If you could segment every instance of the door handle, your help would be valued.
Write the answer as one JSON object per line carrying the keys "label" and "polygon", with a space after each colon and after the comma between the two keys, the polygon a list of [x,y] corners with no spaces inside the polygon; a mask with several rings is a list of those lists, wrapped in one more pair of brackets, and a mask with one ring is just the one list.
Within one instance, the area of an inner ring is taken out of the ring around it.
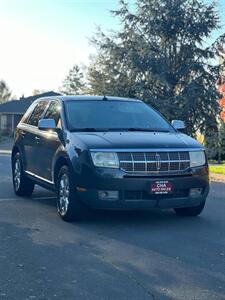
{"label": "door handle", "polygon": [[40,141],[40,137],[36,136],[35,135],[35,139],[38,144]]}
{"label": "door handle", "polygon": [[21,134],[23,138],[25,137],[26,133],[27,132],[21,131]]}

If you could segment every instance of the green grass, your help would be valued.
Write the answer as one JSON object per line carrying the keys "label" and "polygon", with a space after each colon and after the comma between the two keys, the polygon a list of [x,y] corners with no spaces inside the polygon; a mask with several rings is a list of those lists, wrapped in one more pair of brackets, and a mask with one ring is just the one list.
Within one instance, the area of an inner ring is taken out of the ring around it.
{"label": "green grass", "polygon": [[221,164],[219,165],[213,165],[209,166],[210,172],[213,173],[217,174],[221,174],[225,175],[225,164]]}

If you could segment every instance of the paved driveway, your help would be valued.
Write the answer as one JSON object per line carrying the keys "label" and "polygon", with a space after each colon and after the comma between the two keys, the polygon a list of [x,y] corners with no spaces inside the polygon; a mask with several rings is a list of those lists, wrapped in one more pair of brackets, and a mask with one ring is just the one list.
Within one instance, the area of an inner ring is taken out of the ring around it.
{"label": "paved driveway", "polygon": [[114,300],[135,299],[169,299],[202,300],[225,299],[225,184],[215,182],[211,186],[211,191],[206,208],[200,217],[194,218],[186,218],[176,217],[172,211],[126,212],[95,212],[84,222],[69,224],[60,220],[56,213],[54,194],[38,188],[31,199],[15,197],[12,191],[9,161],[9,156],[0,155],[0,299],[18,300],[33,299],[58,299],[62,300],[91,299],[110,299]]}

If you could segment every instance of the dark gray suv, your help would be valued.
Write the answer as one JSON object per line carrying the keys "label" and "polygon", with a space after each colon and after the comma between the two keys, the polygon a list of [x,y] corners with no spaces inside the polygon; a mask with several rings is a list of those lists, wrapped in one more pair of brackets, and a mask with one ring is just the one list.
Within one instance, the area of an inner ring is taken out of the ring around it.
{"label": "dark gray suv", "polygon": [[20,196],[31,196],[35,184],[40,185],[57,193],[57,207],[59,215],[66,221],[76,220],[83,217],[88,208],[109,209],[125,209],[173,208],[178,215],[187,216],[196,216],[203,210],[209,189],[208,170],[207,160],[204,149],[197,141],[179,131],[185,125],[180,121],[173,121],[171,126],[158,112],[140,100],[100,96],[80,96],[68,97],[59,96],[48,98],[41,98],[34,102],[27,111],[18,125],[15,136],[15,141],[12,151],[12,164],[13,182],[15,193]]}

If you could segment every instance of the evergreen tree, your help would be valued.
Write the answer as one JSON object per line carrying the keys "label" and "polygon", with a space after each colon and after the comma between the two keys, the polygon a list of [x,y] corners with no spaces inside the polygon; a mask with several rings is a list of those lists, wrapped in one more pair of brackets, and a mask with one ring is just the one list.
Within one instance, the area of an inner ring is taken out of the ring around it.
{"label": "evergreen tree", "polygon": [[3,103],[9,100],[11,95],[11,93],[8,86],[5,81],[1,80],[0,81],[0,103]]}
{"label": "evergreen tree", "polygon": [[191,134],[198,130],[205,132],[212,123],[216,123],[216,119],[219,109],[217,102],[219,96],[216,91],[215,83],[218,77],[218,67],[213,61],[215,54],[215,49],[211,46],[205,46],[206,42],[213,30],[219,29],[219,17],[214,3],[208,4],[200,0],[137,0],[135,13],[131,12],[126,1],[120,0],[120,9],[112,12],[114,16],[120,19],[121,25],[120,31],[106,34],[99,30],[97,34],[93,37],[92,42],[97,48],[97,56],[95,62],[89,67],[88,76],[91,94],[106,94],[141,98],[160,110],[169,120],[176,119],[183,119],[187,126],[187,132]]}
{"label": "evergreen tree", "polygon": [[64,81],[63,83],[63,87],[61,90],[61,92],[67,95],[77,95],[84,94],[85,85],[84,78],[84,74],[80,67],[78,65],[74,65],[72,69],[70,70],[68,75]]}

